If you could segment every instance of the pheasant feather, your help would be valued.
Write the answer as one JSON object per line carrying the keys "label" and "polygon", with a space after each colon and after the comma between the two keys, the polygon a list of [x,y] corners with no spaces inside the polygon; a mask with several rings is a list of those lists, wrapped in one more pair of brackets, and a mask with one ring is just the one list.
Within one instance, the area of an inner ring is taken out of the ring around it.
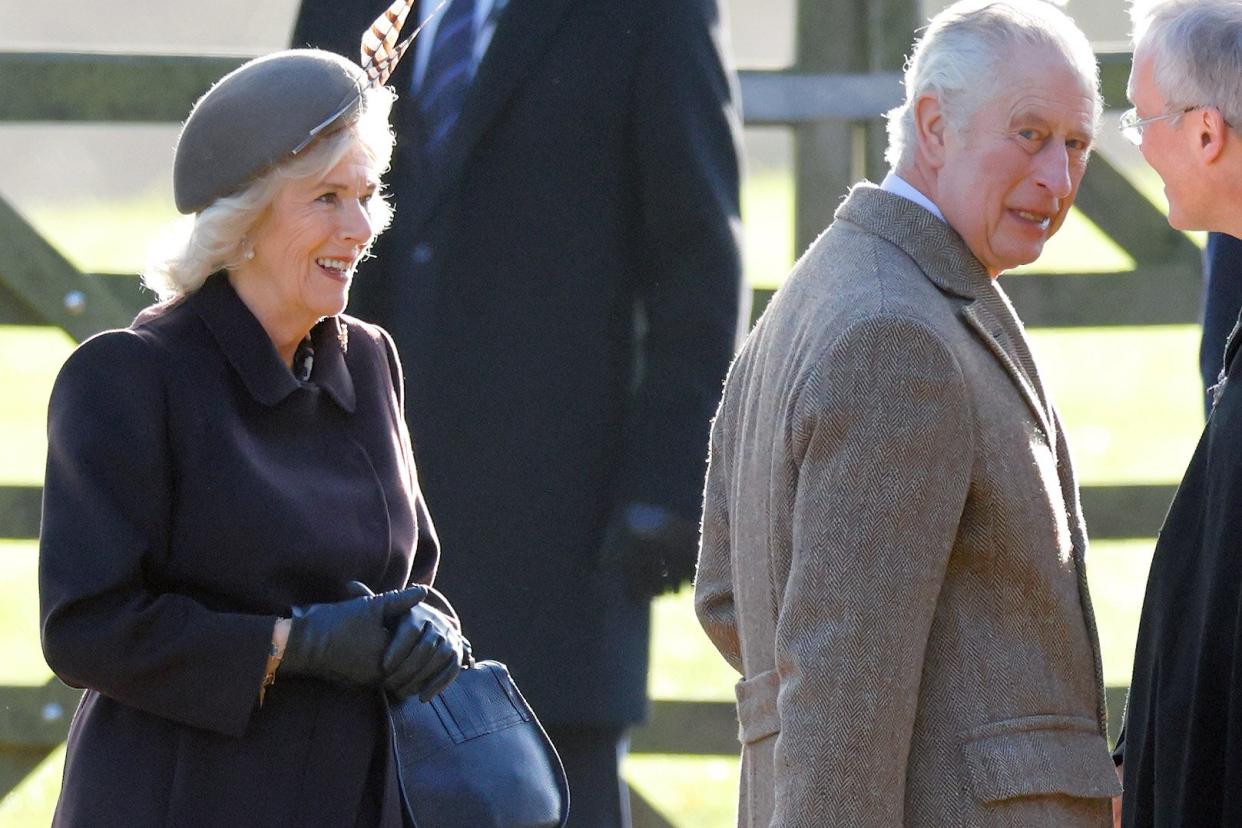
{"label": "pheasant feather", "polygon": [[[426,23],[421,24],[408,38],[398,43],[399,34],[413,5],[414,0],[396,0],[375,20],[363,37],[361,47],[361,64],[373,86],[381,86],[386,83],[410,44]],[[443,0],[430,17],[440,10],[447,0]]]}

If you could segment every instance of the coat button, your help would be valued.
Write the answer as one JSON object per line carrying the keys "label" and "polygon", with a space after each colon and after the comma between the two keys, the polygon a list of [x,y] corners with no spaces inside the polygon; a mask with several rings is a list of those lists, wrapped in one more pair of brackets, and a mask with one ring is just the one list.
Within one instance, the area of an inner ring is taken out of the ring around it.
{"label": "coat button", "polygon": [[428,264],[432,261],[434,254],[432,246],[426,242],[421,242],[414,246],[412,253],[412,257],[415,263],[422,265]]}

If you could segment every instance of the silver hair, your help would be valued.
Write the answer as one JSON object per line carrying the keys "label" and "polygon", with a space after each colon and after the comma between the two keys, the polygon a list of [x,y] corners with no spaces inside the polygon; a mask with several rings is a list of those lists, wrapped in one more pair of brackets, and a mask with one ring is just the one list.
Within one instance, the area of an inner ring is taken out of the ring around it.
{"label": "silver hair", "polygon": [[[307,149],[267,171],[238,193],[220,198],[198,213],[181,218],[169,225],[151,247],[142,279],[144,285],[156,293],[161,301],[176,300],[197,290],[211,273],[237,265],[242,259],[246,236],[255,226],[288,182],[324,176],[355,147],[362,148],[376,173],[387,171],[394,148],[394,138],[388,119],[394,97],[388,87],[373,87],[366,90],[358,118],[347,126],[316,139]],[[391,221],[392,205],[378,192],[368,205],[373,232],[377,236]]]}
{"label": "silver hair", "polygon": [[1096,122],[1102,113],[1103,105],[1098,90],[1098,67],[1089,40],[1057,4],[1044,0],[960,0],[933,17],[905,64],[905,101],[887,113],[888,146],[884,158],[894,169],[912,161],[912,137],[915,133],[915,102],[926,93],[938,97],[951,126],[957,129],[964,127],[983,103],[994,94],[1004,74],[999,71],[1016,46],[1028,46],[1058,51],[1079,74],[1094,96]]}
{"label": "silver hair", "polygon": [[1236,129],[1242,128],[1242,4],[1235,0],[1141,0],[1131,5],[1135,46],[1143,45],[1151,50],[1155,85],[1170,111],[1192,106],[1211,106],[1218,109],[1225,121]]}

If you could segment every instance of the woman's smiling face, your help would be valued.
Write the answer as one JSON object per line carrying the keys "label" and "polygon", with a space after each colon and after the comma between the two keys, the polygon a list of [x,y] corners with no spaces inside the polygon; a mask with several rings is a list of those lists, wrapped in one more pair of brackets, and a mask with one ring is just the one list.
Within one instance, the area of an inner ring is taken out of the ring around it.
{"label": "woman's smiling face", "polygon": [[374,236],[369,202],[377,193],[379,182],[371,160],[360,146],[355,146],[321,178],[290,181],[281,188],[263,219],[247,238],[253,256],[231,272],[235,281],[246,283],[244,293],[262,306],[250,308],[272,335],[272,322],[283,332],[308,331],[319,319],[341,313],[345,308],[355,267]]}

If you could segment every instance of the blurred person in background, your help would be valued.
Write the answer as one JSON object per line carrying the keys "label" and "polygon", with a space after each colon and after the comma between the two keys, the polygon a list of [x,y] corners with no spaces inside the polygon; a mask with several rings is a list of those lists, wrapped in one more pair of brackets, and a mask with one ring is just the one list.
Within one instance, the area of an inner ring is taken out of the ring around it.
{"label": "blurred person in background", "polygon": [[319,825],[402,826],[404,822],[382,692],[428,699],[455,678],[465,650],[453,609],[432,587],[439,555],[438,541],[417,483],[403,411],[401,367],[390,339],[382,329],[343,315],[355,268],[389,218],[379,185],[394,145],[387,119],[393,96],[356,65],[326,51],[292,50],[253,60],[225,77],[200,99],[180,132],[173,173],[176,207],[190,217],[187,228],[145,278],[165,301],[144,311],[128,329],[104,332],[84,342],[63,365],[52,394],[39,568],[43,649],[50,667],[66,683],[87,689],[70,727],[56,826]]}
{"label": "blurred person in background", "polygon": [[[572,792],[571,826],[602,828],[629,824],[628,796],[618,774],[629,728],[646,715],[650,599],[688,582],[694,571],[708,426],[735,343],[740,312],[739,120],[716,0],[646,0],[621,4],[599,0],[453,0],[433,16],[439,0],[426,0],[419,14],[431,20],[394,77],[398,147],[390,179],[397,217],[361,273],[350,310],[391,330],[408,372],[408,415],[424,489],[446,548],[461,551],[440,582],[470,626],[465,630],[478,653],[507,662],[561,753]],[[373,15],[371,0],[303,0],[293,42],[353,53],[353,42],[340,37]]]}
{"label": "blurred person in background", "polygon": [[1085,572],[1086,538],[1065,430],[1041,378],[1021,323],[996,279],[1006,270],[1034,261],[1065,219],[1084,174],[1101,110],[1095,59],[1087,37],[1054,5],[1020,0],[965,0],[934,17],[907,64],[904,104],[889,113],[889,174],[879,187],[863,182],[850,191],[830,227],[800,260],[734,361],[712,432],[695,605],[705,631],[742,678],[736,687],[742,744],[740,824],[748,826],[1107,826],[1119,787],[1107,748],[1100,650]]}
{"label": "blurred person in background", "polygon": [[[1166,516],[1153,555],[1139,628],[1123,732],[1114,755],[1121,768],[1125,790],[1121,819],[1125,826],[1242,825],[1242,572],[1237,538],[1242,537],[1242,513],[1238,508],[1242,482],[1242,370],[1236,357],[1242,340],[1235,332],[1228,340],[1208,422]],[[1121,127],[1164,183],[1170,226],[1180,230],[1208,230],[1242,237],[1242,115],[1242,4],[1236,0],[1165,0],[1132,5],[1135,49],[1128,94],[1134,106],[1122,118]]]}

